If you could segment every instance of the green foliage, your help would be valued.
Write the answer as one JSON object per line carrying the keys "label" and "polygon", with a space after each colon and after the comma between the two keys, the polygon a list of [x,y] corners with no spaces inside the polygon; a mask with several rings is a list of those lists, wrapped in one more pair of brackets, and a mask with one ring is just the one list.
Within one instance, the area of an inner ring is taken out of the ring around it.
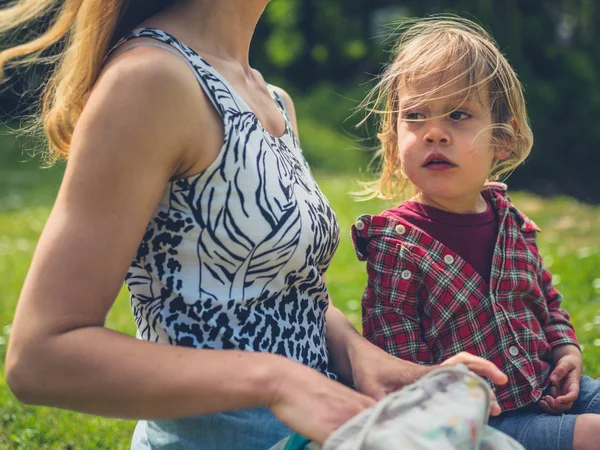
{"label": "green foliage", "polygon": [[[304,104],[297,104],[299,116],[298,121],[300,140],[305,156],[311,167],[316,167],[334,172],[353,172],[364,163],[363,153],[358,144],[357,138],[352,136],[349,132],[340,125],[333,126],[329,123],[336,112],[337,107],[336,103],[344,103],[343,99],[335,98],[333,94],[329,93],[319,98],[320,93],[315,91]],[[307,111],[316,111],[323,102],[323,109],[319,109],[318,114],[301,114]],[[319,117],[330,113],[332,115],[325,118]],[[320,100],[313,103],[316,98]]]}
{"label": "green foliage", "polygon": [[356,110],[366,93],[366,86],[357,86],[353,88],[342,88],[331,85],[325,84],[317,86],[305,95],[298,94],[293,96],[298,117],[298,125],[301,143],[305,156],[311,167],[335,173],[343,172],[353,174],[366,167],[373,156],[376,143],[368,134],[365,126],[356,128],[365,113]]}
{"label": "green foliage", "polygon": [[302,36],[299,33],[287,30],[279,30],[272,33],[266,42],[266,49],[271,61],[275,67],[284,68],[290,66],[297,58],[303,46]]}
{"label": "green foliage", "polygon": [[366,55],[367,51],[367,46],[363,41],[355,39],[348,42],[344,47],[344,51],[345,55],[352,59],[358,60],[362,58]]}

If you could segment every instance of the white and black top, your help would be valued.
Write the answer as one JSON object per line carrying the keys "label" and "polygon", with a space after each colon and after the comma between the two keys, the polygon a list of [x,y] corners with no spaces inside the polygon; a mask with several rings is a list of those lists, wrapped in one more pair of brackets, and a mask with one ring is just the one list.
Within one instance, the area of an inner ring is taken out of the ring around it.
{"label": "white and black top", "polygon": [[291,127],[284,103],[269,85],[269,89],[286,120],[284,136],[276,137],[265,130],[252,110],[215,69],[190,48],[165,32],[150,27],[134,31],[124,41],[143,36],[161,41],[186,59],[206,94],[222,117],[224,124],[224,143],[215,161],[203,173],[170,181],[147,229],[126,278],[139,338],[150,341],[208,349],[235,349],[276,353],[294,359],[329,375],[325,328],[325,315],[328,305],[328,294],[323,277],[339,241],[339,228],[333,211],[313,178]]}

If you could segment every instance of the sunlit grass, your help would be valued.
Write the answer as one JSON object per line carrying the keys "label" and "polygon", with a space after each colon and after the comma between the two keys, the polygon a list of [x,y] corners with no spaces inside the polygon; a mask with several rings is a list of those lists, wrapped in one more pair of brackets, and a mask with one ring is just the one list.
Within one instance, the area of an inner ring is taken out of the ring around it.
{"label": "sunlit grass", "polygon": [[[0,304],[0,449],[113,449],[128,448],[134,422],[99,418],[50,408],[26,407],[17,402],[9,391],[2,376],[6,345],[17,300],[36,242],[52,206],[60,182],[62,167],[40,171],[38,161],[18,162],[23,159],[16,149],[11,147],[11,139],[5,137],[5,142],[0,141],[0,240],[0,290],[2,297]],[[584,348],[585,373],[595,377],[600,376],[600,233],[597,225],[600,214],[600,208],[581,204],[569,198],[546,199],[523,193],[512,194],[514,202],[543,229],[538,241],[546,262],[555,275],[555,281],[565,298],[564,305],[570,312]],[[351,223],[362,213],[377,213],[387,206],[384,202],[355,203],[347,193],[357,188],[352,176],[316,172],[316,177],[335,210],[342,230],[341,242],[326,279],[333,299],[356,326],[360,327],[360,300],[366,279],[364,264],[358,261],[351,244],[349,230]],[[126,291],[122,290],[109,316],[108,326],[129,334],[135,333]]]}

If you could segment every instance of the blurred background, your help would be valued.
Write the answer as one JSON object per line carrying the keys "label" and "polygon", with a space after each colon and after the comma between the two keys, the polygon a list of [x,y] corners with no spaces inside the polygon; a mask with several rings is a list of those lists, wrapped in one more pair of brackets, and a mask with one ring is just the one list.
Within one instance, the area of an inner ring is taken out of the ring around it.
{"label": "blurred background", "polygon": [[[273,0],[268,6],[256,32],[251,55],[252,64],[263,73],[266,79],[289,90],[303,119],[303,145],[313,166],[330,170],[354,172],[371,156],[368,152],[358,150],[374,145],[374,140],[361,140],[375,134],[364,129],[354,130],[358,117],[348,118],[350,112],[364,96],[369,81],[380,72],[388,57],[394,20],[407,16],[420,16],[441,12],[454,13],[474,19],[490,31],[517,72],[525,88],[528,108],[535,137],[534,149],[526,164],[515,173],[511,180],[511,187],[525,189],[545,195],[566,194],[588,202],[600,203],[600,153],[597,148],[600,136],[600,3],[594,0],[394,0]],[[4,92],[0,100],[0,113],[5,118],[17,115],[35,99],[43,68],[38,68],[24,77],[17,78],[10,92]],[[346,152],[340,159],[339,151]]]}
{"label": "blurred background", "polygon": [[[532,155],[508,180],[512,201],[543,228],[538,241],[547,266],[552,270],[556,286],[563,293],[584,350],[585,374],[600,377],[600,175],[600,3],[596,0],[395,0],[271,0],[258,26],[251,50],[251,62],[268,81],[289,91],[296,105],[302,147],[318,181],[337,214],[342,232],[341,242],[328,274],[328,284],[334,301],[360,329],[360,300],[366,279],[363,264],[357,261],[349,237],[349,226],[360,213],[375,213],[390,205],[380,201],[355,203],[347,193],[358,189],[357,180],[368,178],[366,168],[375,147],[373,122],[362,128],[354,127],[364,115],[353,113],[388,59],[396,19],[448,12],[474,19],[490,31],[522,80],[535,139]],[[49,67],[40,66],[14,73],[11,82],[0,91],[0,449],[31,449],[128,448],[134,422],[98,418],[54,409],[22,406],[10,393],[3,378],[3,363],[16,303],[35,245],[54,201],[65,165],[60,163],[50,169],[43,169],[40,159],[29,154],[42,144],[17,132],[26,114],[34,112],[40,84]],[[127,292],[123,289],[108,319],[107,326],[134,335],[134,325],[129,308]],[[44,22],[31,25],[43,30]]]}

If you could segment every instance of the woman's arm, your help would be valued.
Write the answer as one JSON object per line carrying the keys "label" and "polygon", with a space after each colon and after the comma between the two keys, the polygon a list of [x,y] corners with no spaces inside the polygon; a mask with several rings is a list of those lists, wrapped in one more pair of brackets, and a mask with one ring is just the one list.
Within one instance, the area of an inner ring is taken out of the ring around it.
{"label": "woman's arm", "polygon": [[[41,237],[22,291],[13,325],[7,359],[7,382],[19,398],[26,402],[50,405],[105,415],[132,418],[164,418],[265,403],[269,386],[267,374],[275,360],[267,356],[236,353],[199,352],[189,349],[147,343],[104,328],[105,317],[113,303],[147,225],[170,178],[184,164],[192,131],[192,113],[203,113],[208,118],[208,102],[204,101],[204,110],[192,102],[203,101],[198,86],[186,66],[161,50],[141,48],[129,52],[105,71],[85,108],[74,134],[69,161],[58,197]],[[241,363],[250,368],[243,376],[237,368]],[[166,57],[173,64],[163,64]]]}

